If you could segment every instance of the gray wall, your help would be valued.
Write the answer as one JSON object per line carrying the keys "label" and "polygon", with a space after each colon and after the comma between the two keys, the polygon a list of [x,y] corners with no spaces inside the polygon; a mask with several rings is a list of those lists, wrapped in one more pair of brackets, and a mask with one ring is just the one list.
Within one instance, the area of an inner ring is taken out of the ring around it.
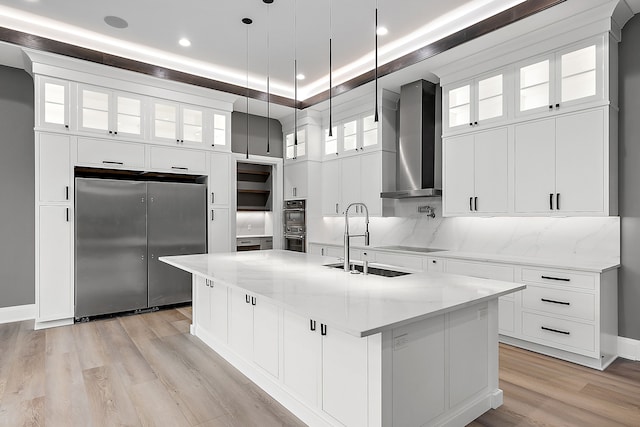
{"label": "gray wall", "polygon": [[620,68],[619,72],[620,94],[619,174],[620,181],[619,190],[619,201],[621,221],[621,259],[622,267],[619,271],[619,335],[634,339],[640,339],[640,141],[640,56],[637,51],[640,44],[640,15],[636,15],[625,25],[620,46]]}
{"label": "gray wall", "polygon": [[23,70],[0,66],[0,308],[35,303],[34,278],[34,256],[35,252],[34,207],[34,91],[32,78]]}
{"label": "gray wall", "polygon": [[[269,120],[265,117],[249,115],[249,154],[281,158],[283,157],[283,140],[282,125],[278,120],[272,119]],[[232,152],[245,154],[247,145],[247,114],[233,111],[232,116]],[[270,127],[270,154],[266,153],[267,141],[267,123]]]}

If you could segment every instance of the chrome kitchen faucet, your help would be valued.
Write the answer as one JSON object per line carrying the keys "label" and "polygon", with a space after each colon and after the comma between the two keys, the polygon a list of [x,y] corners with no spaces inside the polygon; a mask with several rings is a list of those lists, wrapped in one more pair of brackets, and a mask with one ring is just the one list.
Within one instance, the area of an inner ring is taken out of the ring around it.
{"label": "chrome kitchen faucet", "polygon": [[[352,203],[346,208],[345,213],[345,222],[344,245],[344,271],[349,272],[350,270],[350,237],[364,237],[365,241],[365,246],[369,246],[369,215],[367,206],[364,203],[358,202]],[[349,235],[349,226],[348,215],[349,209],[354,206],[360,206],[364,208],[366,216],[365,229],[364,234],[354,235]],[[365,258],[363,261],[363,274],[368,274],[368,262]]]}

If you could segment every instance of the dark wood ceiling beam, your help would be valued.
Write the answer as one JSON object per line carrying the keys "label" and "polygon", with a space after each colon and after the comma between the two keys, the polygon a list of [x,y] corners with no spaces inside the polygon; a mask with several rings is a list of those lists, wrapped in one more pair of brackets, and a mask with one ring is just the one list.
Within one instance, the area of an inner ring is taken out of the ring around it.
{"label": "dark wood ceiling beam", "polygon": [[[169,80],[242,96],[267,102],[267,94],[262,91],[251,89],[217,80],[191,74],[114,55],[6,28],[0,26],[0,41],[18,45],[24,47],[66,56]],[[417,50],[380,66],[378,70],[378,78],[415,64],[467,42],[559,4],[567,0],[528,0],[522,3]],[[333,94],[338,95],[373,81],[375,77],[375,71],[371,70],[334,87]],[[304,109],[329,99],[329,89],[302,101],[297,102],[298,109]],[[271,103],[294,108],[296,104],[293,99],[272,94],[269,98]]]}

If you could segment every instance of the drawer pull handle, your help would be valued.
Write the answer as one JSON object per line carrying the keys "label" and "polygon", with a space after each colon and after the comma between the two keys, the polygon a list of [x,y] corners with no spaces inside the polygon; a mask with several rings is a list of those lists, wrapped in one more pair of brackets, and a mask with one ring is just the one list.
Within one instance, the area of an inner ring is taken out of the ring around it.
{"label": "drawer pull handle", "polygon": [[171,169],[176,170],[183,170],[188,171],[188,167],[180,167],[172,166]]}
{"label": "drawer pull handle", "polygon": [[103,159],[102,163],[105,164],[111,164],[120,165],[124,165],[124,163],[123,162],[113,161],[104,161]]}
{"label": "drawer pull handle", "polygon": [[542,275],[541,278],[544,279],[550,280],[563,281],[568,282],[571,280],[568,278],[561,278],[557,277],[547,276]]}
{"label": "drawer pull handle", "polygon": [[312,331],[316,331],[316,321],[311,319],[310,320],[310,330]]}
{"label": "drawer pull handle", "polygon": [[321,334],[322,336],[326,336],[327,334],[327,325],[325,324],[321,324]]}
{"label": "drawer pull handle", "polygon": [[556,329],[550,328],[543,326],[541,326],[541,329],[547,331],[565,335],[570,335],[570,332],[568,331],[564,331]]}
{"label": "drawer pull handle", "polygon": [[541,298],[541,301],[544,302],[556,304],[563,305],[571,306],[570,302],[559,301],[547,299],[545,298]]}

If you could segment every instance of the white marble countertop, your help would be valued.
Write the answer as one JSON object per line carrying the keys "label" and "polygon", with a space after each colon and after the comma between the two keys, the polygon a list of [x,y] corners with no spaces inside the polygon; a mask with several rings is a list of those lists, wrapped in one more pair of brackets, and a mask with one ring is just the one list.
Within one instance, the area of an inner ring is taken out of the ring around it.
{"label": "white marble countertop", "polygon": [[189,272],[243,291],[253,296],[267,298],[278,306],[356,336],[363,337],[498,297],[526,288],[521,284],[512,283],[441,273],[416,273],[392,278],[369,275],[353,275],[336,268],[327,267],[323,265],[332,261],[329,257],[279,250],[160,257],[160,260]]}
{"label": "white marble countertop", "polygon": [[[398,246],[394,248],[386,247],[365,246],[351,245],[351,247],[356,249],[382,251],[422,256],[429,256],[454,259],[460,259],[498,263],[503,263],[523,265],[534,267],[553,268],[600,273],[613,269],[620,268],[620,260],[595,259],[568,255],[562,257],[550,258],[531,257],[471,252],[444,250],[425,252],[425,248],[414,248]],[[342,245],[332,243],[310,242],[310,243],[320,245],[342,247]]]}

